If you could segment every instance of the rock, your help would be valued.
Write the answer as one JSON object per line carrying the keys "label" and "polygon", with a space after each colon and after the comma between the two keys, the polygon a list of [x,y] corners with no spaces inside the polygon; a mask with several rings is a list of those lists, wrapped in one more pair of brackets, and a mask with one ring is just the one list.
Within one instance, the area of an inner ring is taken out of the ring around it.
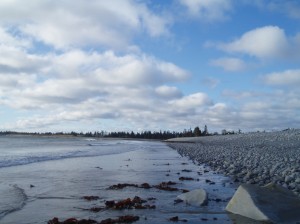
{"label": "rock", "polygon": [[296,188],[296,184],[294,183],[290,183],[289,186],[290,189],[295,189]]}
{"label": "rock", "polygon": [[201,206],[206,205],[208,200],[206,191],[202,189],[198,189],[191,191],[187,193],[184,193],[176,197],[179,199],[180,199],[186,203],[192,205],[197,206]]}
{"label": "rock", "polygon": [[232,198],[229,202],[225,210],[229,212],[250,218],[256,220],[261,221],[265,221],[277,223],[287,223],[300,221],[300,199],[295,196],[292,192],[284,188],[274,184],[269,184],[263,187],[253,186],[255,185],[242,184],[237,190]]}
{"label": "rock", "polygon": [[287,183],[292,181],[293,179],[293,177],[291,176],[286,176],[285,178],[285,182],[287,182]]}

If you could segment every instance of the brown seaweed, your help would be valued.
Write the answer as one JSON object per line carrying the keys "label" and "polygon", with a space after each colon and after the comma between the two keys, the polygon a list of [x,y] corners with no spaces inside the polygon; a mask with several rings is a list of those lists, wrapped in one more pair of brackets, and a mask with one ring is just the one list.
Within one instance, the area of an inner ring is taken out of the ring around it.
{"label": "brown seaweed", "polygon": [[158,185],[154,186],[156,188],[160,190],[169,191],[176,191],[180,190],[178,188],[170,187],[170,185],[173,185],[177,183],[173,182],[169,181],[170,182],[163,182]]}
{"label": "brown seaweed", "polygon": [[135,216],[127,215],[125,216],[121,216],[116,219],[111,219],[111,218],[104,220],[101,221],[100,224],[109,224],[124,223],[130,223],[135,222],[139,220],[139,216]]}
{"label": "brown seaweed", "polygon": [[126,183],[122,184],[118,183],[120,184],[110,186],[108,189],[111,190],[117,190],[122,189],[126,187],[138,187],[138,185],[136,184],[130,184]]}
{"label": "brown seaweed", "polygon": [[47,223],[50,224],[97,224],[98,222],[94,220],[88,219],[87,221],[86,219],[78,220],[74,218],[70,218],[64,221],[60,222],[58,218],[56,217],[52,218],[54,219],[48,221]]}
{"label": "brown seaweed", "polygon": [[100,197],[96,196],[83,196],[82,198],[88,201],[91,201],[100,199]]}
{"label": "brown seaweed", "polygon": [[56,217],[55,217],[51,220],[48,221],[48,224],[108,224],[127,223],[131,223],[135,222],[139,220],[139,216],[125,215],[126,216],[121,216],[115,219],[108,218],[108,219],[103,220],[100,222],[98,222],[94,220],[88,219],[87,221],[86,219],[78,220],[75,218],[70,218],[64,221],[60,222],[58,218]]}
{"label": "brown seaweed", "polygon": [[194,180],[194,178],[190,177],[180,177],[179,179],[180,181],[189,180]]}

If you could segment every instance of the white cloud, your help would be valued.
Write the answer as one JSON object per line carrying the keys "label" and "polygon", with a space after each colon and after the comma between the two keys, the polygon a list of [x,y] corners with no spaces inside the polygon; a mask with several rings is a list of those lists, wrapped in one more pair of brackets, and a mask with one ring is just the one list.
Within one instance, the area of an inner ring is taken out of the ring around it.
{"label": "white cloud", "polygon": [[123,57],[117,57],[113,54],[112,54],[109,62],[112,62],[112,66],[108,68],[100,68],[95,70],[94,74],[97,79],[97,81],[103,84],[126,85],[132,86],[133,85],[157,85],[162,84],[165,82],[182,81],[186,79],[189,75],[187,72],[173,64],[172,63],[160,61],[152,57],[144,56],[138,57],[135,55],[127,55]]}
{"label": "white cloud", "polygon": [[[153,95],[158,93],[167,95],[180,96],[180,91],[174,87],[161,87],[168,83],[180,82],[186,80],[189,76],[188,72],[171,63],[162,61],[146,55],[142,55],[126,54],[122,56],[118,56],[113,51],[108,51],[101,54],[94,52],[87,53],[79,50],[74,50],[58,55],[47,56],[48,62],[37,67],[32,66],[31,74],[35,74],[31,82],[20,84],[20,80],[26,79],[26,75],[31,78],[32,75],[15,71],[15,73],[6,73],[0,72],[0,77],[3,83],[14,85],[18,85],[18,89],[10,88],[11,92],[6,94],[6,98],[10,99],[8,105],[18,108],[35,108],[41,108],[52,107],[53,104],[75,104],[96,97],[102,97],[105,95],[110,95],[118,98],[122,98],[129,95],[133,90],[138,90],[131,97],[132,100],[136,96],[144,97],[143,89],[150,88]],[[34,65],[40,61],[40,57],[35,56],[32,61],[29,61],[28,66]],[[13,66],[6,63],[8,67]],[[115,100],[108,97],[109,100]]]}
{"label": "white cloud", "polygon": [[[117,131],[131,126],[133,130],[175,128],[206,124],[219,128],[220,126],[234,128],[276,125],[280,126],[300,120],[298,113],[300,106],[298,91],[286,91],[269,94],[253,94],[249,91],[236,97],[226,95],[237,104],[220,102],[214,103],[210,96],[203,92],[183,94],[176,85],[190,78],[189,72],[173,63],[146,54],[132,43],[138,35],[147,35],[151,38],[168,35],[169,19],[160,14],[160,8],[155,8],[153,12],[143,1],[124,0],[106,1],[89,1],[79,0],[74,3],[70,1],[43,1],[29,0],[25,2],[20,0],[2,0],[0,4],[0,99],[1,115],[13,111],[8,117],[16,122],[6,126],[16,130],[42,130],[51,130],[55,127],[59,130],[70,127],[64,130],[75,129],[83,124],[90,130],[100,124],[95,130],[110,129],[115,125]],[[300,33],[290,38],[279,27],[269,26],[249,31],[231,43],[219,45],[211,44],[230,53],[241,53],[264,59],[271,58],[299,57],[300,41]],[[185,6],[195,18],[207,21],[223,20],[231,10],[232,1],[212,0],[180,0],[181,4]],[[285,72],[268,74],[263,78],[264,84],[275,86],[299,86],[299,70],[290,70]],[[218,66],[230,71],[240,71],[246,67],[245,62],[235,57],[225,57],[211,61],[213,65]],[[220,80],[209,77],[202,82],[214,88],[219,84]],[[261,101],[264,108],[254,102]],[[110,126],[102,126],[106,121]]]}
{"label": "white cloud", "polygon": [[187,8],[190,15],[194,17],[198,17],[204,20],[209,21],[214,21],[223,20],[227,18],[227,13],[231,11],[232,7],[232,5],[231,0],[179,0],[180,3]]}
{"label": "white cloud", "polygon": [[201,109],[206,106],[209,105],[213,104],[212,103],[211,99],[209,98],[207,94],[199,92],[200,93],[196,93],[182,97],[182,98],[170,101],[170,105],[174,107],[176,109],[188,112],[189,111],[191,110],[196,111],[197,109]]}
{"label": "white cloud", "polygon": [[[60,126],[72,122],[81,123],[88,121],[94,122],[107,119],[112,119],[119,124],[118,131],[122,125],[127,128],[133,125],[136,130],[137,126],[143,130],[151,128],[158,130],[164,127],[169,127],[173,126],[178,129],[178,123],[185,126],[189,123],[192,124],[202,113],[211,103],[207,95],[203,93],[198,93],[185,96],[180,96],[175,100],[169,101],[163,97],[157,97],[152,89],[124,89],[105,96],[105,99],[90,98],[85,101],[74,104],[58,104],[46,114],[42,116],[37,113],[33,114],[30,118],[20,118],[15,124],[11,124],[10,128],[17,129],[23,128],[27,130],[31,128],[42,128],[45,126],[49,128],[59,124]],[[112,89],[117,91],[117,88]]]}
{"label": "white cloud", "polygon": [[1,45],[0,46],[0,66],[1,72],[11,72],[13,73],[18,71],[23,72],[38,71],[38,69],[43,67],[47,64],[48,64],[47,60],[47,56],[41,56],[33,54],[29,54],[25,51],[22,49],[13,46]]}
{"label": "white cloud", "polygon": [[290,50],[289,41],[283,30],[276,26],[267,26],[259,28],[247,32],[238,39],[230,43],[224,44],[219,45],[218,47],[223,50],[231,53],[235,53],[233,52],[248,54],[248,55],[260,58],[283,58],[287,57]]}
{"label": "white cloud", "polygon": [[245,70],[247,66],[245,62],[242,60],[238,58],[226,57],[225,58],[221,58],[213,60],[212,60],[210,64],[214,66],[220,67],[224,69],[225,71],[236,72]]}
{"label": "white cloud", "polygon": [[[283,129],[289,127],[297,127],[300,117],[298,112],[300,108],[300,103],[297,94],[289,91],[281,91],[269,93],[255,93],[255,91],[251,93],[245,92],[246,93],[241,92],[240,94],[245,96],[248,95],[247,99],[243,97],[241,98],[235,97],[234,106],[226,103],[217,103],[208,108],[205,112],[201,114],[209,125],[209,127],[215,127],[228,129],[229,128],[235,130],[242,129],[243,131],[256,130],[266,130]],[[249,94],[252,97],[249,99]]]}
{"label": "white cloud", "polygon": [[300,94],[299,90],[290,88],[284,90],[262,91],[255,90],[249,91],[227,91],[222,94],[229,99],[235,107],[227,107],[227,111],[226,114],[231,114],[226,118],[220,115],[221,121],[230,125],[235,126],[239,125],[239,128],[247,127],[253,130],[257,129],[264,130],[268,130],[281,129],[289,127],[297,127],[300,117],[298,112],[300,108],[299,94]]}
{"label": "white cloud", "polygon": [[115,48],[126,48],[133,35],[143,32],[147,33],[151,36],[156,37],[168,34],[168,19],[151,12],[145,4],[139,2],[128,0],[102,1],[92,0],[87,2],[83,0],[77,0],[75,5],[72,1],[63,1],[59,3],[49,0],[41,1],[29,0],[25,3],[19,0],[13,1],[0,1],[0,24],[7,23],[11,24],[16,29],[23,34],[59,49],[64,49],[72,47],[95,46],[107,46]]}
{"label": "white cloud", "polygon": [[300,85],[300,69],[296,69],[294,70],[288,70],[281,72],[276,72],[268,74],[266,74],[263,78],[264,82],[268,85],[272,85],[287,86],[295,86],[298,88]]}
{"label": "white cloud", "polygon": [[178,98],[182,96],[182,94],[180,90],[176,87],[172,86],[168,86],[165,85],[161,86],[160,86],[155,89],[155,91],[158,95],[159,97],[170,98]]}

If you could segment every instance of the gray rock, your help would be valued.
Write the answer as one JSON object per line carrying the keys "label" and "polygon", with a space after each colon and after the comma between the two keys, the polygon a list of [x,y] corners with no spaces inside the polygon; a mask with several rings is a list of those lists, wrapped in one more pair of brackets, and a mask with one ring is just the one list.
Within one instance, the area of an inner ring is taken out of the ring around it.
{"label": "gray rock", "polygon": [[203,189],[198,189],[191,191],[177,196],[177,198],[182,200],[186,203],[190,205],[198,206],[202,206],[207,204],[208,200],[207,194],[205,190]]}
{"label": "gray rock", "polygon": [[300,199],[296,197],[293,193],[279,186],[272,184],[270,184],[264,187],[260,187],[252,185],[242,184],[237,190],[232,198],[226,207],[226,211],[237,214],[256,220],[261,221],[265,221],[277,223],[287,223],[296,222],[300,220]]}
{"label": "gray rock", "polygon": [[293,179],[293,177],[291,176],[286,176],[285,178],[285,182],[288,183],[292,181]]}

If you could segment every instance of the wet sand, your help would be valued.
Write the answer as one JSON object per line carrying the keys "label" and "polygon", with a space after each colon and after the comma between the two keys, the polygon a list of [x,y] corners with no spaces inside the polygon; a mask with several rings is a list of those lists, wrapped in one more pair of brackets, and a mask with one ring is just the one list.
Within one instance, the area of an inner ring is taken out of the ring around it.
{"label": "wet sand", "polygon": [[[242,218],[230,215],[224,211],[225,206],[234,193],[237,186],[229,178],[211,171],[208,167],[195,164],[187,158],[181,156],[163,143],[155,142],[144,142],[139,150],[118,154],[81,158],[74,158],[30,164],[22,166],[4,168],[0,169],[1,185],[6,184],[12,186],[17,186],[24,190],[26,197],[24,204],[19,210],[9,214],[0,219],[0,223],[13,224],[13,223],[26,224],[45,223],[56,216],[62,221],[72,217],[79,219],[93,219],[98,222],[108,218],[114,218],[124,215],[133,215],[141,217],[136,223],[172,223],[169,219],[175,216],[186,220],[190,223],[198,223],[202,221],[206,223],[232,223]],[[148,183],[151,187],[167,181],[177,182],[172,187],[180,189],[193,190],[201,187],[207,191],[209,200],[207,206],[199,207],[190,206],[183,203],[174,203],[175,198],[183,191],[166,191],[155,188],[148,189],[132,187],[116,190],[108,190],[109,186],[121,183],[138,184]],[[155,209],[128,209],[122,210],[106,209],[93,213],[90,209],[94,207],[104,207],[106,201],[113,200],[117,201],[136,196],[147,200],[148,204],[155,205]],[[100,199],[89,201],[83,199],[84,196],[96,196]],[[186,177],[193,178],[193,180],[179,180],[180,177]],[[242,223],[248,223],[248,219]]]}

